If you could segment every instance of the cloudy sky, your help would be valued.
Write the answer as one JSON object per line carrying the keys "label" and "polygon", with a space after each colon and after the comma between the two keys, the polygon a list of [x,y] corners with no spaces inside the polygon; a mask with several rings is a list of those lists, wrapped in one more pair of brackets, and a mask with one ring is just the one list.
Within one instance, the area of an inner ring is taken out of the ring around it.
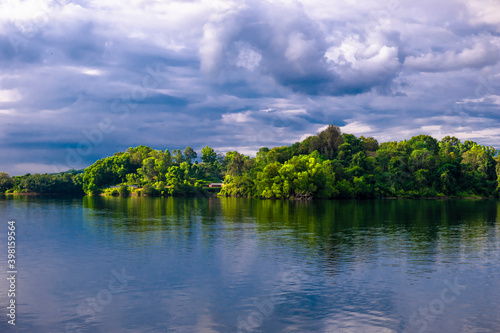
{"label": "cloudy sky", "polygon": [[428,134],[440,138],[451,135],[500,148],[500,2],[496,0],[358,0],[254,0],[250,1],[210,0],[159,1],[151,0],[8,0],[0,2],[0,170],[15,174],[56,171],[87,166],[99,158],[142,144],[158,149],[192,147],[199,152],[206,144],[221,152],[234,149],[250,154],[260,147],[290,144],[317,132],[330,123],[339,124],[344,132],[375,137],[381,142],[406,139],[419,134]]}

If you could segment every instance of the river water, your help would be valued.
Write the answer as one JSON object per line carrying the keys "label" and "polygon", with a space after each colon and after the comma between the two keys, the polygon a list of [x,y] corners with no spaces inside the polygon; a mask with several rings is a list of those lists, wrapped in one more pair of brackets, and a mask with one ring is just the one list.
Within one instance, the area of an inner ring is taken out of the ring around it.
{"label": "river water", "polygon": [[16,220],[16,331],[25,332],[365,332],[500,332],[500,202],[492,200],[446,200],[278,201],[235,198],[146,198],[86,197],[82,198],[0,196],[0,244],[2,261],[0,299],[4,313],[0,322],[0,332],[14,331],[8,320],[7,244],[8,220]]}

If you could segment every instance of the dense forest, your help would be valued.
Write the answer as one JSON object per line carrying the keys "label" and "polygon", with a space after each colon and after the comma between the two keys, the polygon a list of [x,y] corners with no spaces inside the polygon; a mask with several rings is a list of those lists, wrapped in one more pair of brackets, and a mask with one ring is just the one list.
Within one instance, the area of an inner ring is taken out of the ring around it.
{"label": "dense forest", "polygon": [[201,162],[198,161],[198,154],[190,147],[168,151],[156,150],[146,146],[138,146],[97,161],[82,171],[73,170],[57,174],[37,174],[11,177],[5,173],[0,173],[0,192],[13,193],[106,194],[119,195],[194,195],[207,192],[209,183],[224,183],[218,195],[229,196],[239,196],[275,199],[344,198],[477,196],[484,197],[499,196],[500,160],[496,149],[469,141],[462,142],[457,138],[448,136],[439,141],[429,135],[420,135],[404,141],[379,143],[374,138],[342,133],[337,126],[330,125],[324,131],[289,146],[260,149],[254,158],[232,151],[220,155],[208,146],[201,150]]}

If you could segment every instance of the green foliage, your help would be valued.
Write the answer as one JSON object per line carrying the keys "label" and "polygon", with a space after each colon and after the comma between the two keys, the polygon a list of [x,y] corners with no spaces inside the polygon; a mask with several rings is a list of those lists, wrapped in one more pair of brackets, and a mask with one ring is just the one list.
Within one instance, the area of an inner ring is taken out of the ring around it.
{"label": "green foliage", "polygon": [[15,182],[14,181],[8,174],[4,172],[0,172],[0,192],[4,192],[12,188],[13,187]]}
{"label": "green foliage", "polygon": [[[229,163],[227,163],[227,166],[226,173],[231,176],[240,176],[248,172],[251,168],[253,164],[253,161],[248,158],[250,157],[244,155],[237,152],[234,152],[231,156]],[[229,155],[226,155],[226,159],[227,157]]]}
{"label": "green foliage", "polygon": [[467,151],[462,154],[462,163],[467,171],[474,172],[478,172],[483,175],[488,179],[492,179],[496,178],[495,164],[496,164],[493,156],[486,150],[482,147],[478,145],[473,145],[470,150]]}
{"label": "green foliage", "polygon": [[309,154],[315,151],[317,151],[328,159],[332,159],[336,158],[338,151],[339,147],[344,143],[344,139],[341,132],[340,128],[331,124],[323,131],[319,133],[315,136],[311,136],[307,138],[299,144],[298,151],[302,154]]}
{"label": "green foliage", "polygon": [[330,198],[334,192],[334,175],[332,169],[331,163],[320,159],[318,153],[314,153],[309,155],[294,156],[289,160],[282,164],[277,161],[267,165],[262,171],[258,173],[255,186],[255,195],[262,198]]}
{"label": "green foliage", "polygon": [[426,135],[418,135],[420,136],[415,136],[411,138],[408,142],[412,149],[426,149],[434,154],[438,152],[439,150],[439,146],[438,141],[434,138],[430,136]]}
{"label": "green foliage", "polygon": [[141,177],[139,174],[133,173],[131,173],[126,175],[126,181],[128,185],[136,185],[140,184]]}
{"label": "green foliage", "polygon": [[[12,177],[13,183],[7,180],[7,183],[13,186],[9,189],[13,192],[22,193],[56,194],[77,195],[83,194],[82,189],[82,175],[74,172],[72,173],[46,174],[27,174],[23,176]],[[1,181],[1,173],[0,175],[0,183]]]}
{"label": "green foliage", "polygon": [[142,188],[141,194],[149,196],[154,196],[158,194],[158,192],[155,187],[148,183],[149,184],[145,184]]}
{"label": "green foliage", "polygon": [[191,177],[197,167],[196,165],[188,164],[187,162],[183,162],[178,166],[171,166],[168,170],[166,177],[166,183],[168,187],[168,194],[173,196],[184,195],[193,195],[202,191],[202,187],[200,181],[193,177]]}
{"label": "green foliage", "polygon": [[128,148],[126,152],[129,156],[129,161],[132,166],[133,166],[134,172],[142,165],[143,160],[149,157],[151,152],[153,152],[153,149],[149,147],[142,145],[134,148]]}
{"label": "green foliage", "polygon": [[191,164],[193,160],[194,160],[197,158],[197,154],[190,146],[186,147],[184,151],[184,155],[185,161]]}
{"label": "green foliage", "polygon": [[156,179],[158,172],[156,166],[156,161],[158,160],[153,157],[145,158],[142,162],[142,167],[137,170],[137,173],[142,176],[142,177],[146,182],[150,182]]}
{"label": "green foliage", "polygon": [[324,131],[288,146],[258,149],[255,159],[235,151],[229,151],[224,155],[207,146],[201,150],[201,164],[196,163],[197,153],[190,147],[186,147],[183,152],[179,149],[161,151],[145,146],[139,146],[97,161],[80,173],[72,171],[55,175],[40,174],[11,177],[5,173],[0,173],[0,192],[76,193],[98,194],[103,191],[107,194],[126,194],[129,189],[124,185],[115,190],[108,187],[119,184],[135,185],[142,187],[132,193],[141,192],[146,195],[194,195],[202,193],[210,182],[224,182],[219,195],[282,199],[404,197],[455,196],[500,196],[500,158],[496,149],[469,141],[462,142],[455,137],[448,136],[439,141],[427,135],[417,135],[408,140],[379,143],[374,138],[342,133],[338,127],[330,125]]}
{"label": "green foliage", "polygon": [[118,190],[119,195],[125,197],[129,195],[130,193],[129,189],[127,185],[121,185]]}
{"label": "green foliage", "polygon": [[248,176],[235,176],[227,175],[224,180],[224,185],[222,189],[218,195],[225,196],[247,197],[252,195],[252,191],[254,184],[253,180]]}
{"label": "green foliage", "polygon": [[124,153],[112,156],[97,161],[86,169],[83,178],[83,189],[86,194],[98,194],[102,188],[112,185],[122,183],[127,181],[127,174],[134,173],[134,166],[131,162],[131,155],[128,153]]}
{"label": "green foliage", "polygon": [[176,164],[179,164],[185,161],[185,159],[183,155],[181,150],[179,149],[174,149],[172,153],[173,153],[173,159]]}
{"label": "green foliage", "polygon": [[201,158],[204,164],[205,163],[211,165],[213,165],[217,160],[217,155],[215,151],[211,148],[207,146],[201,150],[202,154],[202,156]]}
{"label": "green foliage", "polygon": [[379,144],[377,140],[372,137],[368,137],[360,136],[359,139],[362,142],[364,150],[367,152],[376,152],[379,148]]}

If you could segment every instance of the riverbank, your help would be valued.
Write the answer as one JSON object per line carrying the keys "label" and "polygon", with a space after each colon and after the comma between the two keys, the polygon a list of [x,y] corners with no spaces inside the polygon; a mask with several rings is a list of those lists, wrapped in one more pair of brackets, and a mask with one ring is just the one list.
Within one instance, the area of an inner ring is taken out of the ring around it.
{"label": "riverbank", "polygon": [[[482,200],[497,199],[494,197],[472,196],[446,196],[424,197],[414,197],[404,196],[402,197],[380,197],[363,199],[349,198],[331,198],[325,200],[400,200],[404,199],[419,200],[455,200],[459,199],[464,200]],[[217,197],[221,198],[226,197],[243,198],[240,196],[225,196],[218,195],[220,189],[208,188],[203,190],[203,192],[194,193],[190,195],[181,195],[176,197]],[[0,195],[13,196],[60,196],[83,197],[87,195],[83,194],[74,194],[52,193],[36,193],[32,192],[30,193],[0,193]],[[96,196],[110,197],[108,196],[119,197],[171,197],[171,195],[165,194],[161,195],[157,194],[152,195],[139,192],[132,192],[125,196],[121,196],[120,194],[112,193],[101,193]],[[262,200],[279,200],[302,201],[319,200],[312,198],[299,198],[277,199],[259,198]]]}
{"label": "riverbank", "polygon": [[57,193],[38,193],[34,192],[14,193],[1,193],[0,191],[0,195],[13,196],[19,195],[20,196],[63,196],[82,197],[86,195],[84,194],[77,194]]}

